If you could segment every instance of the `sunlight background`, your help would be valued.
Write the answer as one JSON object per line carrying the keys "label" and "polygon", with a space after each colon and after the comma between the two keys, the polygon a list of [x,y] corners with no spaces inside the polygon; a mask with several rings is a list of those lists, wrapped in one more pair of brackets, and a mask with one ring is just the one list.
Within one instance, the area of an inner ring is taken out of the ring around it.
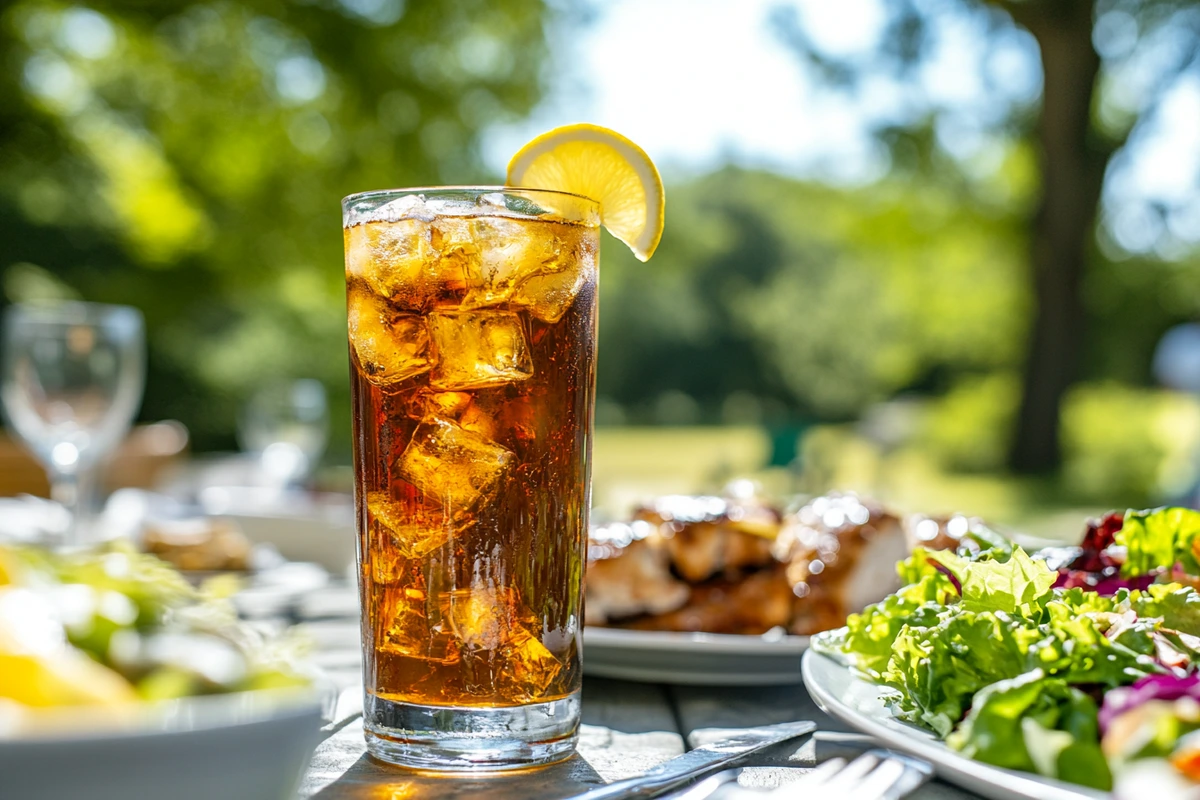
{"label": "sunlight background", "polygon": [[[316,487],[346,489],[350,455],[343,279],[336,198],[367,188],[500,181],[510,153],[554,125],[584,120],[615,128],[643,145],[663,170],[669,198],[666,234],[653,262],[643,266],[610,240],[604,247],[595,498],[611,514],[658,491],[716,491],[728,479],[750,474],[781,495],[854,487],[911,510],[966,510],[1034,526],[1064,510],[1196,500],[1200,403],[1191,392],[1163,388],[1150,366],[1162,335],[1200,315],[1200,9],[1186,1],[1071,0],[1085,56],[1098,63],[1093,101],[1062,165],[1098,163],[1097,224],[1041,268],[1057,275],[1081,257],[1081,274],[1054,303],[1033,279],[1032,258],[1047,247],[1039,210],[1048,176],[1042,138],[1042,59],[1034,28],[1013,20],[1040,7],[997,0],[745,0],[619,0],[610,3],[525,0],[416,4],[395,0],[160,2],[134,13],[115,0],[74,5],[18,0],[0,14],[0,282],[4,303],[59,296],[136,305],[146,316],[151,353],[143,420],[180,419],[198,454],[235,450],[239,415],[254,394],[281,381],[316,378],[328,392],[331,435]],[[1069,316],[1065,390],[1035,405],[1055,423],[1060,449],[1031,468],[1014,460],[1014,442],[1027,442],[1028,365],[1053,348],[1036,346],[1036,308],[1059,308]],[[1049,208],[1090,210],[1088,179],[1068,169]]]}

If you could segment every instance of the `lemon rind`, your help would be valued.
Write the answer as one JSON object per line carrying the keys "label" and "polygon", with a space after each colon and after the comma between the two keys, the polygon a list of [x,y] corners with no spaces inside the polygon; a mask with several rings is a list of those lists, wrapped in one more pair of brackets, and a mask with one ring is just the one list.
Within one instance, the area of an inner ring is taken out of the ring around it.
{"label": "lemon rind", "polygon": [[[587,123],[580,123],[554,129],[535,138],[518,151],[508,165],[507,180],[510,185],[522,186],[521,178],[537,159],[564,143],[573,142],[588,142],[611,147],[616,150],[623,160],[633,167],[646,194],[647,218],[635,241],[628,241],[614,234],[628,245],[638,259],[644,262],[650,258],[661,240],[665,210],[665,194],[658,170],[644,150],[626,137],[610,129]],[[601,204],[601,218],[603,222],[604,210]],[[530,188],[554,188],[550,187],[525,187]]]}

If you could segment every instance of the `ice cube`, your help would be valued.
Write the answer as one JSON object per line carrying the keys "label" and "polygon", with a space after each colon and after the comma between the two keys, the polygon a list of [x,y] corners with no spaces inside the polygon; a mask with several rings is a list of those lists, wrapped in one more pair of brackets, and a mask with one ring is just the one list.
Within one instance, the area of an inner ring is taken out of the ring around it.
{"label": "ice cube", "polygon": [[464,270],[464,275],[472,273],[477,269],[473,266],[479,255],[479,248],[475,241],[472,217],[441,217],[431,225],[431,244],[442,260]]}
{"label": "ice cube", "polygon": [[442,628],[441,620],[430,616],[426,596],[422,590],[413,587],[397,588],[389,587],[381,593],[379,608],[375,609],[376,635],[376,648],[385,653],[425,659],[446,663],[452,663],[459,660],[460,654],[457,640]]}
{"label": "ice cube", "polygon": [[470,403],[455,419],[462,429],[474,432],[487,439],[500,442],[520,456],[524,453],[519,447],[538,441],[546,441],[553,427],[562,425],[562,414],[550,412],[544,389],[528,382],[517,385],[520,391],[513,391],[512,386],[473,392]]}
{"label": "ice cube", "polygon": [[480,217],[471,221],[470,234],[478,255],[466,264],[467,291],[462,304],[464,308],[481,308],[505,303],[511,298],[519,283],[532,275],[558,271],[559,265],[556,259],[557,248],[552,238],[541,234],[542,230],[525,221],[502,217]]}
{"label": "ice cube", "polygon": [[507,674],[517,686],[531,697],[536,698],[544,694],[562,669],[562,662],[551,653],[540,640],[527,629],[521,628],[512,635],[505,650],[505,655],[508,662]]}
{"label": "ice cube", "polygon": [[488,440],[494,440],[497,436],[497,421],[495,415],[490,413],[478,402],[472,402],[461,411],[458,417],[458,423],[463,429],[476,434]]}
{"label": "ice cube", "polygon": [[452,390],[473,389],[505,384],[527,379],[533,375],[532,359],[526,342],[522,320],[515,312],[478,310],[474,311],[434,311],[427,316],[429,328],[438,362],[430,377],[430,383],[434,388]]}
{"label": "ice cube", "polygon": [[598,258],[595,233],[589,229],[564,226],[565,230],[555,241],[556,249],[555,259],[548,263],[539,273],[532,275],[518,283],[511,299],[513,304],[527,308],[534,317],[550,323],[558,322],[574,302],[579,293],[589,280],[594,280]]}
{"label": "ice cube", "polygon": [[575,264],[570,269],[557,273],[535,276],[521,283],[514,293],[511,302],[528,309],[533,316],[548,323],[558,322],[572,305],[588,278],[588,271],[584,269],[582,264]]}
{"label": "ice cube", "polygon": [[478,205],[504,211],[507,207],[506,197],[502,192],[486,193],[478,198]]}
{"label": "ice cube", "polygon": [[417,315],[396,312],[385,300],[352,283],[348,288],[348,327],[350,343],[367,380],[376,385],[388,387],[430,370],[428,329],[423,318]]}
{"label": "ice cube", "polygon": [[373,292],[383,297],[410,295],[420,288],[427,265],[435,260],[436,256],[431,243],[431,229],[427,222],[417,219],[404,219],[393,222],[377,222],[358,225],[344,230],[347,277],[362,279]]}
{"label": "ice cube", "polygon": [[398,474],[425,495],[428,502],[456,513],[463,512],[494,491],[495,485],[514,459],[514,453],[474,432],[465,430],[456,423],[442,418],[432,417],[424,420],[418,425],[408,446],[402,454],[398,464]]}
{"label": "ice cube", "polygon": [[467,291],[463,298],[462,307],[468,309],[511,303],[529,308],[534,316],[549,322],[557,322],[566,312],[585,283],[594,274],[597,257],[595,232],[590,229],[553,223],[539,223],[496,217],[484,217],[474,221],[473,235],[479,255],[464,264]]}
{"label": "ice cube", "polygon": [[462,261],[444,259],[435,247],[435,228],[424,219],[401,219],[393,222],[374,222],[354,226],[344,230],[347,278],[361,280],[375,293],[390,300],[392,304],[408,310],[423,311],[441,297],[451,296],[465,288],[466,264]]}
{"label": "ice cube", "polygon": [[494,650],[507,643],[515,633],[522,630],[522,622],[527,621],[528,613],[522,608],[516,591],[508,586],[453,590],[444,594],[440,600],[443,613],[456,637],[467,647]]}
{"label": "ice cube", "polygon": [[380,206],[372,215],[372,219],[393,222],[405,219],[412,219],[431,222],[436,218],[436,213],[427,205],[424,195],[407,195]]}
{"label": "ice cube", "polygon": [[408,416],[417,419],[424,419],[428,417],[438,417],[451,420],[458,420],[463,413],[468,409],[472,401],[472,395],[465,392],[439,391],[424,387],[409,396],[406,409]]}
{"label": "ice cube", "polygon": [[395,500],[388,492],[379,491],[367,493],[367,507],[372,520],[385,531],[386,541],[377,540],[376,552],[372,554],[373,562],[377,554],[382,564],[389,565],[379,572],[385,576],[392,571],[389,563],[395,560],[385,554],[390,551],[406,559],[419,559],[445,545],[464,526],[441,506],[429,503],[413,502],[406,503]]}

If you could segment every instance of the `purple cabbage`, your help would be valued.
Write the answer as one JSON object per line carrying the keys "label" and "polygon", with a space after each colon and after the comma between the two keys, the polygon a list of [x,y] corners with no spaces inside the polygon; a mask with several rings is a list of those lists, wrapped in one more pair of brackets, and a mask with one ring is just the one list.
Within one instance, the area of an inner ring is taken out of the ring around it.
{"label": "purple cabbage", "polygon": [[1156,581],[1157,573],[1127,578],[1120,577],[1119,570],[1105,570],[1098,572],[1090,572],[1068,569],[1060,569],[1054,588],[1081,588],[1088,591],[1093,591],[1103,596],[1113,596],[1119,589],[1144,590]]}
{"label": "purple cabbage", "polygon": [[1173,701],[1183,697],[1192,697],[1200,702],[1200,675],[1192,674],[1182,677],[1172,674],[1158,674],[1142,678],[1130,686],[1114,688],[1105,694],[1099,714],[1099,723],[1102,735],[1107,733],[1108,728],[1116,718],[1153,700]]}
{"label": "purple cabbage", "polygon": [[1066,548],[1056,548],[1054,554],[1063,556],[1056,568],[1059,574],[1054,586],[1058,588],[1080,588],[1110,597],[1120,589],[1143,590],[1154,582],[1157,573],[1128,578],[1121,577],[1121,562],[1110,549],[1115,543],[1115,535],[1123,528],[1124,516],[1121,512],[1113,512],[1101,518],[1089,520],[1083,540],[1078,548],[1072,548],[1068,557]]}

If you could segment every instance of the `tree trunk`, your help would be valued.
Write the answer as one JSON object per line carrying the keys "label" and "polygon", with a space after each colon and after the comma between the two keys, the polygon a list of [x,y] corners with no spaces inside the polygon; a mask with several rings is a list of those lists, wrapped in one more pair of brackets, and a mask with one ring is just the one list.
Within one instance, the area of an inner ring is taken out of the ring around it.
{"label": "tree trunk", "polygon": [[1039,43],[1044,75],[1043,106],[1037,126],[1042,189],[1039,207],[1031,229],[1031,263],[1035,305],[1024,370],[1023,390],[1009,464],[1018,473],[1043,473],[1055,470],[1061,463],[1060,408],[1065,393],[1076,378],[1084,340],[1085,315],[1081,294],[1081,283],[1090,248],[1105,169],[1112,148],[1100,148],[1091,131],[1091,106],[1100,60],[1092,45],[1093,6],[1091,0],[1060,0],[1056,2],[1006,4],[1017,22],[1027,27]]}

